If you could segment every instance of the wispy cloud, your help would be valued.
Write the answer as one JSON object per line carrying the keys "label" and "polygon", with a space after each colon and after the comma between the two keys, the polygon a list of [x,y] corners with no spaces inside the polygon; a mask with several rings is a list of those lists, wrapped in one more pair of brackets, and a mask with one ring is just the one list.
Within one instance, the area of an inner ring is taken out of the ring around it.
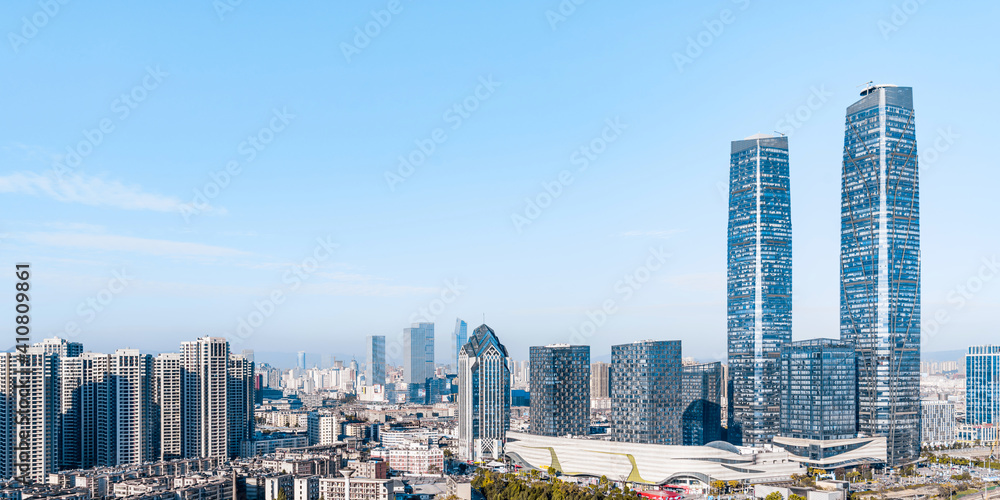
{"label": "wispy cloud", "polygon": [[686,230],[676,229],[670,230],[635,230],[622,232],[617,236],[624,237],[642,237],[663,239],[667,239],[674,235],[682,233]]}
{"label": "wispy cloud", "polygon": [[[143,191],[139,185],[126,185],[119,181],[81,174],[71,174],[57,175],[53,170],[42,174],[26,171],[0,176],[0,193],[17,193],[45,197],[64,203],[78,203],[92,206],[107,207],[129,210],[146,210],[160,212],[175,212],[180,213],[187,204],[177,198]],[[224,209],[210,207],[206,210],[199,208],[201,212],[220,214],[225,213]]]}
{"label": "wispy cloud", "polygon": [[249,257],[251,253],[231,248],[195,243],[133,237],[107,234],[50,232],[35,232],[9,235],[13,238],[40,245],[62,247],[82,248],[97,250],[141,253],[160,256],[195,257]]}

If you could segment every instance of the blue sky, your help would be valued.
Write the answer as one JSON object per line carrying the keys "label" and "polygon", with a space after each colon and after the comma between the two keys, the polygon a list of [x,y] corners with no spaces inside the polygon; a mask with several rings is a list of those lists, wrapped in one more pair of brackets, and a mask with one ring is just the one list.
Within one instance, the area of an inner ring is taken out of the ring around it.
{"label": "blue sky", "polygon": [[[725,352],[725,249],[729,142],[761,131],[790,133],[794,268],[794,338],[838,336],[839,197],[844,111],[866,81],[913,86],[921,161],[924,351],[950,350],[996,339],[1000,281],[984,263],[1000,255],[995,213],[997,43],[992,23],[1000,8],[995,2],[744,2],[582,2],[425,3],[380,1],[229,4],[207,1],[162,4],[5,2],[1,8],[7,45],[0,49],[3,78],[0,96],[0,262],[31,262],[34,337],[70,336],[96,351],[128,346],[155,351],[175,351],[180,341],[204,335],[230,335],[237,350],[360,353],[363,335],[386,334],[391,343],[413,319],[436,321],[438,360],[447,361],[456,316],[476,327],[484,316],[516,358],[527,358],[527,346],[584,339],[600,357],[614,344],[647,338],[683,340],[684,355],[721,359]],[[420,164],[400,168],[400,156]]]}

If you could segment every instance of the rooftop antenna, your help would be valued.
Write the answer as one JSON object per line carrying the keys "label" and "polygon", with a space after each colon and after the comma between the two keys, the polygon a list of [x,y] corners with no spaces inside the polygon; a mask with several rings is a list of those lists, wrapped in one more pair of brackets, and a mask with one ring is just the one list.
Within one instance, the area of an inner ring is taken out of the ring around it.
{"label": "rooftop antenna", "polygon": [[785,137],[786,135],[785,133],[777,131],[774,131],[775,133],[780,135],[781,137]]}
{"label": "rooftop antenna", "polygon": [[864,89],[861,93],[861,95],[866,95],[870,89],[874,88],[874,82],[870,80],[870,81],[867,82],[863,84],[856,86],[858,88],[864,87]]}

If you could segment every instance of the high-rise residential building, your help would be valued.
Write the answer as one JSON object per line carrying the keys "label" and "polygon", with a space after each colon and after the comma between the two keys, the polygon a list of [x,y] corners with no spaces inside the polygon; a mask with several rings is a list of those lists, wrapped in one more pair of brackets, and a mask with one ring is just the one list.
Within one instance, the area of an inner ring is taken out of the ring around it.
{"label": "high-rise residential building", "polygon": [[991,424],[996,425],[1000,424],[1000,345],[969,346],[966,358],[966,423],[973,425]]}
{"label": "high-rise residential building", "polygon": [[778,430],[778,408],[777,357],[782,345],[791,340],[792,314],[792,237],[791,229],[788,138],[758,135],[731,143],[730,189],[729,194],[727,300],[728,359],[732,382],[729,422],[729,439],[736,444],[759,446],[769,443]]}
{"label": "high-rise residential building", "polygon": [[722,430],[721,399],[723,391],[723,374],[721,362],[687,365],[682,367],[682,445],[698,446],[722,439]]}
{"label": "high-rise residential building", "polygon": [[434,323],[418,323],[404,329],[404,377],[406,383],[425,385],[434,375]]}
{"label": "high-rise residential building", "polygon": [[75,357],[80,355],[83,351],[83,344],[79,342],[73,342],[57,337],[45,339],[41,342],[34,344],[34,347],[40,347],[44,352],[56,354],[59,357]]}
{"label": "high-rise residential building", "polygon": [[529,433],[550,436],[563,436],[568,435],[585,436],[589,434],[590,422],[590,347],[585,345],[554,344],[546,346],[533,346],[529,348],[530,371],[535,374],[530,383],[530,392]]}
{"label": "high-rise residential building", "polygon": [[49,473],[59,470],[59,398],[57,364],[57,355],[38,347],[29,347],[23,352],[0,353],[0,478],[19,477],[28,481],[45,482]]}
{"label": "high-rise residential building", "polygon": [[380,385],[384,386],[386,382],[386,337],[383,335],[371,335],[367,337],[365,346],[366,352],[365,381],[367,386]]}
{"label": "high-rise residential building", "polygon": [[111,355],[107,409],[112,413],[108,427],[109,445],[108,456],[101,465],[120,465],[141,463],[154,460],[154,441],[156,426],[151,405],[151,395],[153,371],[152,355],[143,354],[137,349],[119,349]]}
{"label": "high-rise residential building", "polygon": [[158,460],[171,460],[181,458],[182,454],[182,359],[180,353],[164,353],[154,357],[154,375],[153,380],[152,403],[158,424],[158,440],[160,444],[158,450]]}
{"label": "high-rise residential building", "polygon": [[454,357],[453,361],[455,369],[457,370],[458,362],[458,358],[464,345],[468,342],[467,323],[459,318],[457,318],[455,328],[453,335],[453,347]]}
{"label": "high-rise residential building", "polygon": [[242,355],[230,354],[229,359],[228,388],[227,392],[228,440],[228,453],[231,458],[239,455],[242,441],[253,439],[255,430],[254,419],[255,393],[254,376],[254,363]]}
{"label": "high-rise residential building", "polygon": [[851,344],[831,339],[813,339],[789,343],[782,348],[780,360],[780,435],[784,437],[822,441],[856,438],[856,361],[854,348]]}
{"label": "high-rise residential building", "polygon": [[591,364],[591,379],[590,392],[591,398],[606,398],[610,397],[610,381],[612,376],[610,363],[600,362]]}
{"label": "high-rise residential building", "polygon": [[194,341],[181,342],[182,370],[182,453],[184,457],[229,457],[228,411],[229,365],[229,345],[225,338],[217,337],[204,337]]}
{"label": "high-rise residential building", "polygon": [[951,446],[957,441],[957,421],[955,415],[955,406],[953,402],[942,400],[921,400],[921,439],[923,445],[936,446]]}
{"label": "high-rise residential building", "polygon": [[657,341],[647,340],[626,344],[612,346],[612,367],[613,375],[611,385],[612,411],[612,440],[626,442],[674,445],[682,444],[682,412],[681,383],[681,341]]}
{"label": "high-rise residential building", "polygon": [[511,385],[510,359],[506,348],[501,344],[493,330],[484,324],[474,330],[473,335],[460,352],[458,375],[458,427],[459,455],[461,459],[477,461],[501,459],[506,441],[506,433],[510,425]]}
{"label": "high-rise residential building", "polygon": [[841,339],[853,343],[857,352],[858,380],[858,430],[866,436],[886,436],[889,464],[904,463],[919,458],[920,431],[919,380],[920,346],[920,259],[917,149],[911,88],[891,85],[870,85],[861,94],[861,98],[847,108],[842,173],[841,234]]}
{"label": "high-rise residential building", "polygon": [[338,440],[339,434],[339,424],[336,413],[332,411],[318,410],[309,413],[307,419],[307,435],[309,445],[332,445]]}

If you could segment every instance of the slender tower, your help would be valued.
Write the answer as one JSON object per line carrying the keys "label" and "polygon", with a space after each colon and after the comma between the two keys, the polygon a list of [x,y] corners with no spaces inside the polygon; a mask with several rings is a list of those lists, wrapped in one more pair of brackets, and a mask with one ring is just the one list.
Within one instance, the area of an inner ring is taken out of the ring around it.
{"label": "slender tower", "polygon": [[778,375],[778,364],[781,347],[791,340],[792,310],[792,250],[788,142],[787,137],[759,135],[732,142],[729,204],[727,298],[728,356],[732,387],[729,416],[729,440],[735,444],[754,446],[767,445],[778,432],[780,399]]}
{"label": "slender tower", "polygon": [[852,342],[857,352],[858,378],[858,431],[866,436],[886,436],[890,464],[905,463],[919,458],[920,431],[919,382],[920,345],[920,281],[918,167],[911,88],[891,85],[869,85],[861,94],[861,98],[847,108],[842,172],[841,285],[841,339]]}

